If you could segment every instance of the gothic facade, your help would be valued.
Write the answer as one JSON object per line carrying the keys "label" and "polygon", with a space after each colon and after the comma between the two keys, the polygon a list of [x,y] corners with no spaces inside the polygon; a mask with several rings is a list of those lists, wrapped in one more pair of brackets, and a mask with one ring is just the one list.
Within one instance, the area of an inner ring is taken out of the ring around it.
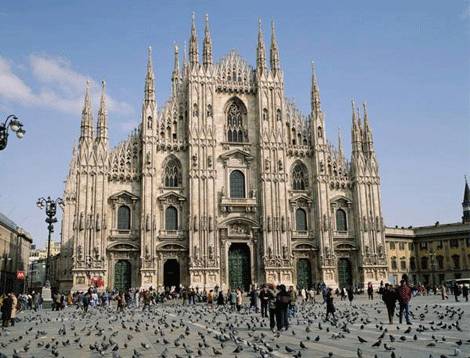
{"label": "gothic facade", "polygon": [[171,97],[158,111],[151,51],[149,50],[140,125],[126,140],[113,149],[108,147],[108,121],[104,83],[95,132],[89,93],[87,88],[82,114],[80,140],[74,151],[64,193],[65,204],[62,225],[61,275],[59,279],[63,288],[83,289],[91,284],[112,288],[185,285],[196,287],[229,287],[268,282],[305,286],[322,281],[331,286],[379,282],[387,277],[379,172],[366,107],[361,115],[353,103],[352,114],[352,156],[346,159],[340,140],[337,149],[327,141],[319,88],[314,68],[312,72],[311,113],[304,115],[285,97],[283,72],[273,25],[268,59],[261,24],[259,28],[255,68],[233,51],[217,62],[213,62],[211,34],[206,20],[201,57],[193,18],[188,51],[184,51],[182,68],[176,46]]}

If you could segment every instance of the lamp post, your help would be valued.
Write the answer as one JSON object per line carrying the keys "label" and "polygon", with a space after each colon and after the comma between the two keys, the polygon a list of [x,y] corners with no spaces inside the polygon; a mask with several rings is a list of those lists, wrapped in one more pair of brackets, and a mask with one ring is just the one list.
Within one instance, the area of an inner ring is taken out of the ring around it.
{"label": "lamp post", "polygon": [[431,272],[433,287],[434,290],[435,286],[435,253],[433,249],[431,247],[431,251],[430,249],[429,253],[431,268]]}
{"label": "lamp post", "polygon": [[3,290],[2,294],[3,293],[8,293],[6,292],[7,290],[6,284],[7,282],[7,263],[13,259],[9,257],[3,257],[0,259],[4,264],[4,269],[3,271],[4,277],[3,276],[4,279],[2,284]]}
{"label": "lamp post", "polygon": [[62,208],[64,203],[62,199],[60,198],[53,200],[48,195],[47,199],[41,198],[37,199],[37,206],[41,209],[45,209],[47,217],[45,221],[48,225],[48,242],[47,249],[46,266],[46,270],[44,284],[45,285],[50,282],[49,272],[50,264],[50,249],[51,235],[54,231],[54,226],[53,224],[57,222],[56,214],[57,210],[57,204]]}
{"label": "lamp post", "polygon": [[6,120],[2,123],[0,123],[0,150],[4,150],[6,148],[8,141],[8,134],[9,136],[8,129],[10,129],[17,134],[15,135],[21,140],[26,132],[23,128],[23,125],[14,114],[10,114],[12,115],[7,116]]}

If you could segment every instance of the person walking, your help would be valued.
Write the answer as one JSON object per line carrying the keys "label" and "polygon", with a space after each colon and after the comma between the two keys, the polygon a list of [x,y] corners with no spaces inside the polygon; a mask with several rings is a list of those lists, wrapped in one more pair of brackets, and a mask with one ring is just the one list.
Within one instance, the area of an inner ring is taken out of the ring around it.
{"label": "person walking", "polygon": [[258,310],[257,302],[258,296],[257,291],[254,284],[252,286],[251,290],[249,294],[250,298],[250,310],[252,309],[256,310],[255,311],[256,314]]}
{"label": "person walking", "polygon": [[347,290],[347,295],[350,305],[351,305],[354,298],[354,292],[352,286],[349,286]]}
{"label": "person walking", "polygon": [[237,288],[236,295],[236,307],[238,312],[240,312],[242,304],[243,299],[242,292],[240,288]]}
{"label": "person walking", "polygon": [[329,287],[326,296],[326,321],[327,319],[328,321],[330,313],[332,315],[334,320],[336,321],[335,312],[335,307],[333,301],[332,289],[330,288]]}
{"label": "person walking", "polygon": [[268,308],[270,296],[270,293],[268,289],[266,283],[262,288],[259,294],[259,298],[261,303],[261,315],[264,319],[264,317],[268,317]]}
{"label": "person walking", "polygon": [[368,297],[369,300],[373,300],[373,286],[371,282],[369,282],[368,285],[367,289]]}
{"label": "person walking", "polygon": [[298,297],[296,289],[295,290],[294,286],[290,286],[288,291],[290,295],[290,301],[289,305],[288,310],[289,317],[295,317],[296,311],[297,311],[296,306],[297,301]]}
{"label": "person walking", "polygon": [[400,285],[398,289],[399,312],[399,323],[402,324],[403,312],[405,316],[405,319],[408,325],[412,325],[409,316],[409,303],[411,299],[412,294],[411,293],[411,289],[407,283],[403,278],[400,282]]}
{"label": "person walking", "polygon": [[291,295],[287,290],[285,285],[281,284],[279,287],[279,292],[276,297],[276,308],[277,314],[276,318],[278,331],[287,330],[289,325],[288,318],[288,311],[289,305],[291,301]]}
{"label": "person walking", "polygon": [[456,302],[460,302],[459,301],[458,297],[460,296],[461,292],[460,286],[456,283],[454,283],[454,291],[453,289],[455,300]]}
{"label": "person walking", "polygon": [[466,302],[470,301],[468,300],[469,292],[469,288],[467,284],[465,284],[467,283],[463,284],[462,291],[462,295]]}
{"label": "person walking", "polygon": [[122,292],[119,292],[117,296],[116,295],[117,307],[117,311],[119,312],[123,312],[124,310],[125,301],[124,296]]}
{"label": "person walking", "polygon": [[10,318],[11,326],[14,326],[15,324],[17,311],[18,309],[18,300],[15,294],[13,292],[9,295],[11,295],[11,298],[12,302]]}
{"label": "person walking", "polygon": [[2,327],[8,327],[11,320],[12,304],[13,304],[12,299],[10,294],[6,295],[4,294],[1,308],[2,318]]}
{"label": "person walking", "polygon": [[89,292],[85,293],[84,292],[82,299],[83,309],[86,314],[87,314],[90,303],[90,297],[88,293]]}
{"label": "person walking", "polygon": [[220,290],[218,294],[217,301],[217,305],[219,306],[223,306],[225,302],[225,300],[224,295],[222,290]]}
{"label": "person walking", "polygon": [[447,292],[447,286],[443,283],[441,286],[441,296],[442,300],[444,300],[448,299]]}
{"label": "person walking", "polygon": [[237,302],[237,294],[235,290],[233,289],[232,288],[229,295],[230,301],[230,303],[232,310],[235,310]]}
{"label": "person walking", "polygon": [[398,299],[398,294],[396,290],[393,286],[386,283],[384,288],[382,291],[382,299],[384,302],[386,306],[388,314],[389,323],[393,325],[393,319],[396,306],[396,303]]}
{"label": "person walking", "polygon": [[277,307],[276,306],[276,295],[274,291],[274,287],[271,288],[271,287],[266,290],[267,294],[267,305],[269,309],[270,327],[271,330],[273,331],[276,326]]}

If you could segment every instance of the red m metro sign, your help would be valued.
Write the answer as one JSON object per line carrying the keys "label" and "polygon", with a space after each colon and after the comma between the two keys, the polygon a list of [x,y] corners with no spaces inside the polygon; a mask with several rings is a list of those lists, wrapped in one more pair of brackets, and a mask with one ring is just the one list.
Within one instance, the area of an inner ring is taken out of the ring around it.
{"label": "red m metro sign", "polygon": [[17,271],[16,278],[21,281],[25,279],[25,275],[24,271]]}

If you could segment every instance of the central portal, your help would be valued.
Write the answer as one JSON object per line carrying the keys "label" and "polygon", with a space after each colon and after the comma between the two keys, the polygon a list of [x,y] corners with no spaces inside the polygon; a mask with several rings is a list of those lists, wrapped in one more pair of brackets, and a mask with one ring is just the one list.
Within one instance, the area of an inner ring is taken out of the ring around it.
{"label": "central portal", "polygon": [[251,280],[250,248],[246,244],[240,243],[234,243],[230,245],[228,257],[229,271],[229,285],[231,289],[242,288],[245,292],[249,291]]}
{"label": "central portal", "polygon": [[351,261],[347,258],[340,258],[338,262],[338,275],[339,287],[342,288],[347,288],[352,285],[352,268]]}
{"label": "central portal", "polygon": [[131,265],[129,261],[125,260],[118,260],[115,265],[114,284],[114,288],[120,291],[127,291],[131,286]]}
{"label": "central portal", "polygon": [[164,287],[172,288],[173,287],[178,288],[180,284],[180,266],[177,260],[175,259],[168,259],[164,264]]}

